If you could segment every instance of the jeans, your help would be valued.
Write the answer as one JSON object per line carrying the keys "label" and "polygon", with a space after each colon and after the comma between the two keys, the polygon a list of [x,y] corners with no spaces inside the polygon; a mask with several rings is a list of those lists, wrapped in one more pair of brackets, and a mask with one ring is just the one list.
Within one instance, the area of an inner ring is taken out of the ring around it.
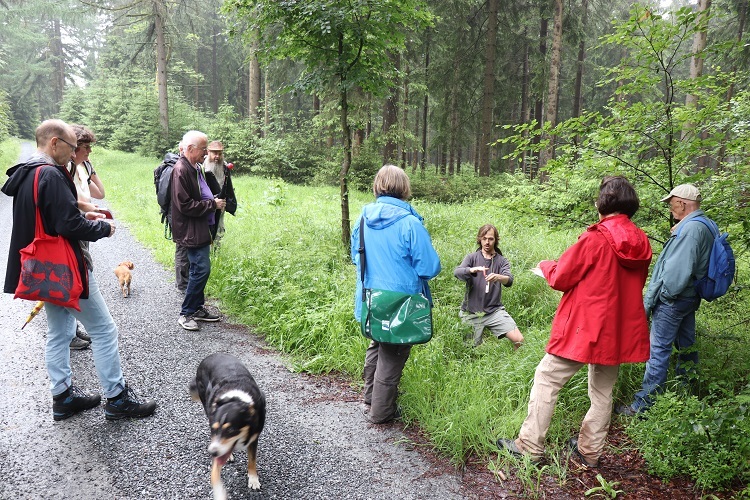
{"label": "jeans", "polygon": [[190,264],[189,273],[189,278],[184,299],[182,305],[180,314],[183,316],[190,316],[203,307],[205,300],[204,290],[210,275],[211,266],[210,257],[210,245],[206,245],[202,247],[192,248],[187,248],[188,259]]}
{"label": "jeans", "polygon": [[46,349],[46,363],[52,396],[62,393],[70,387],[72,382],[69,345],[76,332],[76,320],[81,322],[90,336],[94,364],[106,398],[117,396],[124,389],[125,384],[118,347],[118,331],[105,303],[93,274],[89,270],[88,274],[89,288],[89,298],[80,300],[81,312],[47,303],[45,303],[48,325]]}
{"label": "jeans", "polygon": [[679,353],[675,372],[679,375],[685,375],[690,368],[696,366],[698,362],[698,354],[690,349],[695,343],[696,326],[695,321],[695,312],[700,304],[700,297],[688,299],[677,299],[671,304],[658,301],[652,312],[652,321],[650,333],[650,357],[647,363],[641,390],[636,393],[632,408],[636,411],[640,411],[649,407],[653,404],[653,395],[663,392],[667,377],[669,365],[673,344]]}

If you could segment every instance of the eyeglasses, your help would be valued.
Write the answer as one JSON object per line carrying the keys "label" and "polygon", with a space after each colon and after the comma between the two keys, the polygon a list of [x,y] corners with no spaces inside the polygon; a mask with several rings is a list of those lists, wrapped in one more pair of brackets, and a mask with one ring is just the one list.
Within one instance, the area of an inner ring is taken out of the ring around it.
{"label": "eyeglasses", "polygon": [[685,204],[685,202],[681,200],[670,200],[669,204],[671,208],[676,208],[677,205],[675,204],[679,203],[683,205]]}
{"label": "eyeglasses", "polygon": [[57,137],[57,139],[68,145],[73,150],[77,149],[77,145],[72,144],[68,142],[60,137]]}
{"label": "eyeglasses", "polygon": [[191,144],[189,145],[199,150],[206,151],[208,151],[207,147],[201,147],[197,145],[193,144]]}
{"label": "eyeglasses", "polygon": [[92,147],[90,143],[85,143],[78,146],[81,150],[82,149],[86,150],[90,152],[92,149]]}

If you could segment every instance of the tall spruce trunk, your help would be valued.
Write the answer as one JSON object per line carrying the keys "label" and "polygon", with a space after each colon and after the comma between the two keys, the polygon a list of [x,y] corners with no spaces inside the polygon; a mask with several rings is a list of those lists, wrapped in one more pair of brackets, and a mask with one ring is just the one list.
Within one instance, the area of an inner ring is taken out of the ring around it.
{"label": "tall spruce trunk", "polygon": [[[546,59],[547,47],[548,19],[543,16],[540,20],[539,43],[539,59],[543,61]],[[534,110],[534,118],[537,122],[536,127],[540,130],[543,124],[543,96],[540,89],[538,92]],[[534,178],[539,168],[539,161],[541,154],[536,154],[537,160],[536,164],[531,166],[530,171],[530,179]],[[538,144],[540,140],[540,135],[536,134],[531,143]],[[543,79],[545,70],[544,64],[539,70],[542,74],[536,75]]]}
{"label": "tall spruce trunk", "polygon": [[166,16],[166,7],[161,0],[155,0],[153,5],[154,7],[154,18],[155,28],[157,65],[156,77],[158,93],[159,113],[159,121],[164,141],[168,141],[169,133],[168,97],[167,80],[167,54],[165,30],[167,21]]}
{"label": "tall spruce trunk", "polygon": [[260,136],[259,116],[261,91],[261,71],[259,61],[257,56],[258,46],[258,41],[254,37],[250,50],[249,64],[248,91],[248,117],[256,130],[256,136]]}
{"label": "tall spruce trunk", "polygon": [[58,18],[53,21],[53,32],[50,38],[50,50],[53,56],[51,62],[54,69],[52,83],[52,88],[53,102],[51,111],[56,115],[60,109],[60,104],[63,100],[65,84],[65,57],[63,50],[61,31],[61,22]]}
{"label": "tall spruce trunk", "polygon": [[[428,145],[427,141],[428,135],[428,112],[429,108],[428,103],[428,92],[425,91],[424,97],[423,110],[422,146],[421,170],[423,175],[425,172],[427,159],[428,157]],[[430,58],[430,30],[428,29],[426,33],[425,52],[425,80],[427,80]]]}
{"label": "tall spruce trunk", "polygon": [[492,123],[494,103],[495,63],[497,40],[497,22],[499,6],[499,0],[488,0],[488,7],[487,30],[485,48],[485,61],[483,85],[483,92],[481,116],[479,164],[479,176],[490,176],[490,145],[492,138]]}
{"label": "tall spruce trunk", "polygon": [[[562,42],[563,0],[555,0],[555,8],[553,26],[553,38],[550,62],[550,66],[545,118],[545,123],[552,127],[556,124],[556,120],[558,103],[559,79],[561,62]],[[548,139],[549,143],[541,152],[539,160],[539,165],[540,177],[544,180],[545,175],[543,174],[547,161],[552,158],[554,151],[554,138],[551,134],[543,133],[543,138]]]}
{"label": "tall spruce trunk", "polygon": [[[706,48],[708,19],[711,4],[711,0],[699,0],[698,5],[698,15],[696,19],[696,23],[698,30],[695,34],[693,39],[692,54],[690,68],[690,79],[695,80],[702,76],[704,60],[703,52]],[[701,131],[696,131],[694,122],[686,122],[683,127],[681,136],[681,140],[685,141],[692,132],[701,136]],[[698,96],[694,94],[686,94],[685,106],[688,110],[697,111],[698,105]],[[703,155],[696,159],[696,166],[698,170],[706,168],[709,160],[709,156]]]}

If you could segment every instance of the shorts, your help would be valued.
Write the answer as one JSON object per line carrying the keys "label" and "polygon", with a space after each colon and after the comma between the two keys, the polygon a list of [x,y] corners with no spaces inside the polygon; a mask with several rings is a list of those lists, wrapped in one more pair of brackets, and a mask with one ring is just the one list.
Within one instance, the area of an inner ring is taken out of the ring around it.
{"label": "shorts", "polygon": [[491,313],[478,315],[464,311],[460,311],[459,315],[465,323],[470,324],[474,330],[474,341],[475,345],[481,344],[481,338],[485,328],[489,329],[492,334],[499,338],[501,338],[513,330],[517,329],[517,325],[513,319],[503,307]]}

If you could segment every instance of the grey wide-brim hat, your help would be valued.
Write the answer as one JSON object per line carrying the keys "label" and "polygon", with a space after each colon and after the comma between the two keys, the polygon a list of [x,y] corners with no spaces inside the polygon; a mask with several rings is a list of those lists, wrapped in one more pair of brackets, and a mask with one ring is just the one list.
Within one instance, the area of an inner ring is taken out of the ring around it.
{"label": "grey wide-brim hat", "polygon": [[688,200],[697,201],[701,201],[702,199],[700,192],[697,187],[692,184],[682,184],[673,188],[668,195],[660,200],[662,202],[668,202],[672,197],[676,197]]}

